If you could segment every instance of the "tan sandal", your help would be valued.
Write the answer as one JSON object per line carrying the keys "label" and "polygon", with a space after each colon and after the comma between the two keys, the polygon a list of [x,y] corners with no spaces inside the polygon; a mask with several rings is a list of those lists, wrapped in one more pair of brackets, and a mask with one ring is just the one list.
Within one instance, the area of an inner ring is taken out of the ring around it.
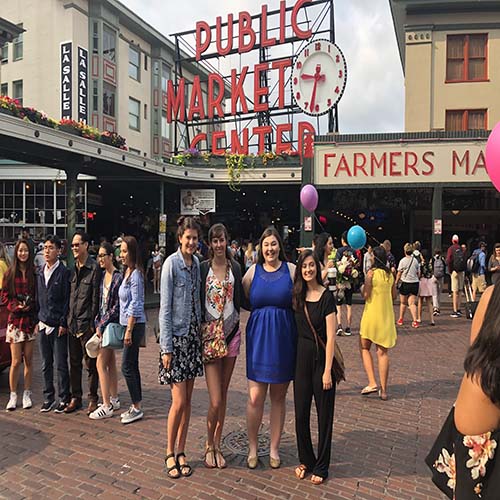
{"label": "tan sandal", "polygon": [[320,476],[314,475],[313,475],[310,480],[313,485],[319,485],[323,483],[324,482],[324,478]]}
{"label": "tan sandal", "polygon": [[304,479],[308,471],[307,468],[304,464],[301,464],[295,468],[295,476],[296,474],[297,479],[302,480]]}
{"label": "tan sandal", "polygon": [[[210,447],[207,445],[205,449],[204,460],[204,464],[206,468],[213,469],[217,467],[217,461],[215,453],[216,451],[214,447]],[[211,463],[207,461],[207,457],[211,454],[213,461],[212,460]]]}
{"label": "tan sandal", "polygon": [[217,466],[219,469],[223,469],[227,467],[227,464],[225,459],[220,449],[221,448],[215,448],[215,458]]}

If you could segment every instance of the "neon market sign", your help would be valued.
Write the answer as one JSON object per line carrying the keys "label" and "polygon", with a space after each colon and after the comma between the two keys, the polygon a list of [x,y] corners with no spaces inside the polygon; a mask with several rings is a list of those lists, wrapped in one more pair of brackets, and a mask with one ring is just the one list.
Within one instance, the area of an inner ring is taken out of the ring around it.
{"label": "neon market sign", "polygon": [[[206,82],[206,100],[202,88],[202,82],[199,75],[194,75],[192,85],[182,77],[177,80],[177,84],[170,79],[167,83],[167,121],[194,122],[204,120],[221,119],[269,111],[270,89],[262,83],[261,75],[266,71],[277,82],[278,94],[275,109],[284,110],[289,108],[291,104],[286,104],[285,92],[291,90],[293,94],[293,106],[304,109],[304,102],[300,103],[293,86],[288,84],[289,74],[292,70],[296,73],[295,64],[303,65],[304,61],[295,62],[290,55],[276,60],[254,64],[252,68],[247,65],[242,67],[240,72],[233,68],[225,83],[224,79],[218,72],[209,73]],[[227,22],[223,22],[221,17],[217,17],[215,25],[211,27],[206,21],[196,22],[195,41],[196,62],[202,61],[208,50],[215,47],[217,57],[224,57],[232,53],[244,54],[264,48],[282,45],[287,41],[287,28],[293,32],[293,36],[300,40],[309,40],[312,36],[312,31],[302,29],[298,20],[299,14],[313,0],[297,0],[292,10],[286,8],[286,0],[281,0],[279,11],[279,27],[268,30],[268,6],[262,5],[260,14],[252,17],[246,10],[236,15],[228,14]],[[225,131],[217,130],[211,133],[211,143],[207,145],[213,154],[224,154],[225,150],[221,144],[229,143],[231,153],[248,154],[250,136],[258,137],[258,153],[265,153],[266,135],[274,133],[276,138],[276,154],[291,150],[292,144],[283,141],[283,134],[290,134],[292,130],[292,123],[280,123],[274,127],[270,125],[262,125],[251,128],[245,127],[240,131],[236,129]],[[300,121],[298,125],[298,150],[302,152],[303,134],[315,134],[315,128],[310,122]],[[207,141],[207,133],[198,131],[190,143],[191,148],[198,147],[201,142]],[[247,96],[245,88],[249,82],[253,84],[253,92]],[[188,100],[186,91],[188,83],[191,87],[191,92]],[[337,102],[339,98],[339,85],[336,80],[336,92]],[[325,77],[318,72],[318,80],[321,84]],[[230,98],[225,102],[228,86],[230,90]],[[331,110],[333,98],[328,101]],[[315,68],[308,72],[315,75]],[[335,73],[337,79],[339,73],[336,68]],[[227,111],[223,103],[227,103]]]}

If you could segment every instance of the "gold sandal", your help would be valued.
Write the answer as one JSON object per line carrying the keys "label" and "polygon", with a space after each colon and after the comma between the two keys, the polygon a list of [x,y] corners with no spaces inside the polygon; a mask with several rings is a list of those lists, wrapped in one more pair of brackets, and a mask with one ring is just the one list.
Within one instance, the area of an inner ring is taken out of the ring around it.
{"label": "gold sandal", "polygon": [[219,469],[223,469],[227,467],[227,464],[225,459],[220,449],[221,448],[215,448],[215,452],[214,457],[215,455],[215,460]]}
{"label": "gold sandal", "polygon": [[308,471],[307,468],[304,464],[301,464],[295,468],[295,476],[296,474],[297,479],[302,480],[304,479]]}
{"label": "gold sandal", "polygon": [[[212,469],[217,467],[217,462],[215,452],[216,451],[214,447],[210,447],[207,445],[205,450],[204,459],[204,464],[206,468]],[[210,453],[211,454],[213,459],[213,460],[212,464],[207,461],[207,457]]]}

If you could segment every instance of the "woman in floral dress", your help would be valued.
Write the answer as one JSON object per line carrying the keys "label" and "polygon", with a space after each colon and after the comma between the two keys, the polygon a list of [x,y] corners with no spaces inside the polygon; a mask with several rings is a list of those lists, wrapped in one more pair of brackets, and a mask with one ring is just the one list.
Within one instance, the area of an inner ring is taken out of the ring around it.
{"label": "woman in floral dress", "polygon": [[241,338],[241,332],[239,326],[239,313],[243,295],[241,270],[240,266],[231,256],[228,245],[229,237],[224,224],[217,223],[211,227],[208,234],[209,250],[209,259],[201,264],[201,300],[203,320],[208,321],[218,320],[223,315],[224,334],[229,351],[225,357],[205,364],[205,373],[210,402],[207,418],[207,438],[204,463],[207,468],[226,468],[226,462],[221,451],[221,440],[226,411],[227,393],[237,357],[239,353]]}
{"label": "woman in floral dress", "polygon": [[482,296],[472,323],[471,338],[472,342],[465,359],[465,372],[456,402],[449,415],[431,451],[425,461],[433,472],[433,481],[448,497],[458,500],[498,500],[500,490],[500,415],[500,317],[498,313],[500,309],[500,287],[496,285],[487,289]]}

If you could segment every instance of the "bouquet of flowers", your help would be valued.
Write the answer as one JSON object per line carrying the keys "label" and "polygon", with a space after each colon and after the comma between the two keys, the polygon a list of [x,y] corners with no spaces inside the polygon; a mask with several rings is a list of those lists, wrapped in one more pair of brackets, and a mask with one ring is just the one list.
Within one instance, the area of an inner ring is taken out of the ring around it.
{"label": "bouquet of flowers", "polygon": [[343,255],[341,259],[335,262],[337,271],[336,279],[337,291],[337,303],[341,305],[345,297],[345,290],[353,288],[353,281],[359,277],[359,271],[355,267],[358,261],[351,255]]}

